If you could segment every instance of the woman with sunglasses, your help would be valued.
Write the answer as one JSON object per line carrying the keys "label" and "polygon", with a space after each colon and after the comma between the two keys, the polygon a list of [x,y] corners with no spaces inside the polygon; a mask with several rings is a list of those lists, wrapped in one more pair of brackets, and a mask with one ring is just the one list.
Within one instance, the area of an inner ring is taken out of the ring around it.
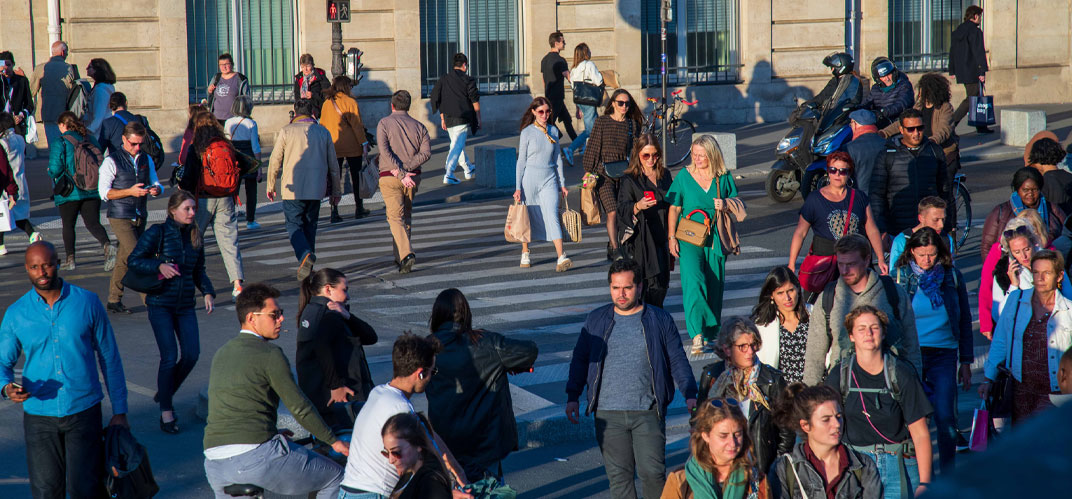
{"label": "woman with sunglasses", "polygon": [[[387,420],[382,429],[383,449],[381,453],[397,471],[399,479],[390,497],[397,499],[452,499],[451,483],[441,464],[425,431],[422,420],[416,413],[407,412],[394,415]],[[340,497],[348,495],[345,491]]]}
{"label": "woman with sunglasses", "polygon": [[758,330],[751,320],[741,317],[732,317],[726,321],[718,337],[717,353],[723,360],[703,367],[697,405],[701,406],[704,400],[725,398],[739,401],[739,407],[748,420],[747,429],[749,437],[753,441],[755,464],[766,471],[778,456],[791,450],[795,437],[791,430],[778,428],[772,416],[772,408],[776,398],[785,390],[786,384],[781,372],[759,361],[757,354],[763,344]]}
{"label": "woman with sunglasses", "polygon": [[[1033,254],[1043,249],[1052,249],[1040,218],[1035,210],[1025,209],[1016,217],[1009,220],[998,242],[993,245],[982,267],[979,291],[979,313],[980,333],[991,340],[994,328],[1010,294],[1017,289],[1030,289],[1033,285],[1033,276],[1030,270],[1030,261]],[[1061,294],[1066,297],[1072,297],[1072,285],[1065,274]]]}
{"label": "woman with sunglasses", "polygon": [[658,139],[650,134],[643,134],[637,139],[626,174],[622,177],[618,194],[618,238],[623,256],[637,260],[643,271],[643,302],[662,308],[668,288],[674,259],[669,255],[667,221],[669,204],[665,199],[673,180],[661,157],[661,150]]}
{"label": "woman with sunglasses", "polygon": [[747,429],[747,418],[741,409],[737,400],[716,398],[698,405],[693,421],[694,425],[689,441],[690,455],[684,467],[669,473],[660,499],[765,499],[770,497],[766,474],[757,464],[752,452],[753,442]]}
{"label": "woman with sunglasses", "polygon": [[[879,232],[870,205],[870,200],[867,194],[848,185],[855,169],[851,156],[846,151],[835,151],[826,158],[829,184],[809,194],[799,213],[798,222],[790,245],[788,268],[795,272],[797,259],[809,229],[813,232],[812,244],[808,254],[823,256],[834,255],[834,244],[841,238],[851,234],[861,234],[867,237],[875,255],[883,255],[883,249]],[[882,275],[888,274],[888,265],[880,257],[877,264]]]}
{"label": "woman with sunglasses", "polygon": [[1034,276],[1033,286],[1012,295],[998,322],[984,367],[985,381],[977,390],[981,399],[987,400],[993,380],[997,379],[1001,363],[1013,376],[1012,424],[1019,424],[1029,416],[1052,406],[1049,395],[1059,393],[1058,368],[1062,354],[1072,346],[1072,302],[1059,292],[1065,285],[1064,259],[1059,252],[1041,249],[1032,255],[1029,266]]}
{"label": "woman with sunglasses", "polygon": [[925,491],[932,478],[932,448],[927,419],[933,411],[913,366],[888,352],[883,342],[890,322],[885,313],[869,305],[860,305],[845,316],[844,324],[855,352],[831,370],[824,384],[837,390],[845,404],[844,410],[845,426],[842,442],[875,461],[882,483],[884,499],[908,499]]}
{"label": "woman with sunglasses", "polygon": [[778,424],[799,434],[803,438],[793,448],[792,452],[781,455],[771,468],[768,476],[772,498],[777,499],[809,499],[819,497],[839,499],[878,499],[882,497],[882,485],[875,461],[842,443],[844,422],[840,396],[836,390],[826,385],[810,386],[798,382],[790,385],[775,404],[774,416]]}
{"label": "woman with sunglasses", "polygon": [[596,118],[587,142],[582,162],[586,174],[598,176],[595,187],[602,210],[606,217],[606,224],[609,241],[607,251],[608,260],[622,258],[618,251],[617,228],[617,202],[619,179],[608,177],[604,164],[629,160],[633,145],[641,132],[644,117],[630,93],[624,89],[619,88],[613,92],[604,110],[603,115]]}
{"label": "woman with sunglasses", "polygon": [[[521,117],[518,156],[516,167],[516,189],[512,196],[517,203],[524,202],[528,213],[532,240],[542,239],[553,242],[558,257],[555,268],[556,272],[564,272],[572,266],[572,262],[563,251],[561,222],[559,216],[559,199],[568,195],[562,162],[561,133],[550,121],[551,107],[549,100],[544,97],[536,97]],[[527,268],[531,265],[529,243],[523,242],[520,267]]]}
{"label": "woman with sunglasses", "polygon": [[959,383],[966,392],[971,384],[971,365],[974,359],[972,320],[965,281],[960,271],[953,267],[952,257],[946,245],[946,239],[929,227],[923,227],[915,232],[908,240],[894,272],[896,282],[906,289],[913,310],[922,358],[922,381],[930,402],[935,409],[934,420],[937,430],[940,461],[943,472],[952,473],[956,450],[956,388]]}
{"label": "woman with sunglasses", "polygon": [[160,427],[165,433],[174,434],[179,432],[172,399],[174,394],[196,364],[200,352],[198,324],[195,312],[195,288],[203,294],[206,313],[211,314],[216,295],[205,269],[205,253],[198,226],[195,221],[197,201],[193,194],[178,189],[169,199],[167,208],[168,218],[162,223],[147,228],[128,257],[128,271],[146,275],[157,275],[166,282],[158,293],[148,294],[145,299],[149,321],[154,333],[161,357],[158,370],[157,391],[154,398],[161,410]]}
{"label": "woman with sunglasses", "polygon": [[803,376],[810,315],[802,295],[800,283],[795,273],[785,266],[778,266],[771,269],[761,287],[758,303],[753,309],[751,318],[757,325],[761,342],[768,345],[757,354],[762,363],[782,372],[786,383],[802,382]]}
{"label": "woman with sunglasses", "polygon": [[1046,229],[1048,241],[1052,241],[1058,238],[1061,234],[1066,215],[1059,207],[1048,202],[1042,194],[1044,183],[1042,174],[1034,168],[1025,167],[1019,169],[1014,173],[1011,184],[1012,192],[1009,200],[999,204],[992,209],[985,221],[980,244],[981,256],[985,259],[993,246],[999,239],[1007,223],[1025,209],[1032,209],[1038,212]]}

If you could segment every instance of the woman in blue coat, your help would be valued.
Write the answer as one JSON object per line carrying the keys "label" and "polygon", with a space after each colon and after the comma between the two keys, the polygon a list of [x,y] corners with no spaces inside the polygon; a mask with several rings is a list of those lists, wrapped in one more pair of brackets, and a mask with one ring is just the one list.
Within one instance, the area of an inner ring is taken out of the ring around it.
{"label": "woman in blue coat", "polygon": [[154,398],[161,410],[160,425],[163,432],[174,434],[179,432],[172,402],[173,395],[192,370],[199,356],[199,337],[197,320],[194,312],[196,288],[203,294],[206,313],[212,313],[215,293],[206,272],[204,250],[195,220],[197,201],[193,194],[178,189],[168,200],[168,218],[163,222],[149,227],[139,239],[128,259],[129,271],[145,274],[155,274],[166,281],[161,292],[147,295],[146,300],[149,321],[153,329],[161,356],[158,372],[157,393]]}

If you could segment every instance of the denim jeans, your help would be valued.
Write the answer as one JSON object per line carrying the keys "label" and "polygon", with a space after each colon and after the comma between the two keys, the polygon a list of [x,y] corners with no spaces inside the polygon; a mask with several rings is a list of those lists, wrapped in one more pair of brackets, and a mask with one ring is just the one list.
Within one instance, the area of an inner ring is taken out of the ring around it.
{"label": "denim jeans", "polygon": [[251,484],[281,495],[297,495],[304,496],[312,492],[317,492],[316,497],[320,499],[335,499],[339,494],[339,487],[344,476],[343,468],[331,460],[288,440],[283,435],[277,435],[256,448],[242,454],[229,458],[204,461],[206,477],[217,499],[231,499],[223,490],[225,486],[233,484]]}
{"label": "denim jeans", "polygon": [[362,493],[358,493],[348,492],[344,490],[340,489],[338,494],[337,499],[387,499],[388,496],[384,496],[379,494],[368,492]]}
{"label": "denim jeans", "polygon": [[594,126],[594,123],[597,116],[597,112],[595,106],[577,105],[578,110],[582,113],[582,118],[584,125],[584,131],[577,136],[564,151],[568,154],[579,152],[583,154],[588,139],[591,131]]}
{"label": "denim jeans", "polygon": [[307,253],[315,252],[315,239],[319,217],[319,211],[322,200],[284,200],[282,204],[285,217],[285,227],[297,260],[301,262]]}
{"label": "denim jeans", "polygon": [[32,496],[36,499],[62,499],[68,496],[74,499],[103,497],[104,493],[102,481],[103,471],[103,451],[101,407],[99,403],[90,408],[72,415],[61,417],[40,416],[24,413],[24,429],[27,465]]}
{"label": "denim jeans", "polygon": [[646,411],[597,411],[594,418],[596,437],[603,456],[611,496],[617,499],[636,499],[637,495],[634,484],[634,472],[640,479],[644,498],[656,498],[661,496],[665,480],[665,422],[654,409]]}
{"label": "denim jeans", "polygon": [[922,383],[928,399],[934,409],[934,422],[936,427],[940,466],[943,473],[951,473],[954,467],[956,448],[956,402],[958,349],[928,348],[921,349],[923,369]]}
{"label": "denim jeans", "polygon": [[[904,458],[904,468],[899,467],[900,458],[896,455],[884,452],[859,451],[876,462],[879,474],[883,487],[883,499],[910,499],[914,497],[914,492],[919,483],[919,476],[917,458]],[[907,477],[908,482],[906,489],[908,495],[902,495],[901,484]]]}
{"label": "denim jeans", "polygon": [[190,307],[179,308],[148,305],[147,309],[149,322],[154,332],[160,353],[160,362],[158,370],[157,393],[154,399],[159,405],[161,411],[174,410],[172,400],[174,394],[196,364],[200,352],[198,325],[194,309]]}
{"label": "denim jeans", "polygon": [[472,166],[467,159],[465,152],[465,147],[470,129],[468,124],[463,124],[450,127],[447,130],[450,141],[450,147],[446,161],[445,172],[445,177],[452,177],[454,173],[456,166],[460,166],[466,171],[472,171]]}

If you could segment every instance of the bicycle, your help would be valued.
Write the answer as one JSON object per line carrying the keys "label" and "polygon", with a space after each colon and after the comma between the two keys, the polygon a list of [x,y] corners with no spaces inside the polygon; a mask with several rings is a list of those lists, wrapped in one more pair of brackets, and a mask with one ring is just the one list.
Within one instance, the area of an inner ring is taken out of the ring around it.
{"label": "bicycle", "polygon": [[955,212],[955,223],[953,227],[954,235],[954,243],[958,251],[966,243],[972,224],[972,216],[971,199],[969,191],[966,185],[966,175],[962,173],[958,173],[954,177],[952,188],[953,203]]}
{"label": "bicycle", "polygon": [[661,141],[662,133],[662,121],[665,115],[667,126],[667,137],[666,144],[667,150],[663,152],[667,167],[675,167],[683,163],[689,158],[693,136],[695,132],[695,125],[688,120],[678,117],[678,103],[688,107],[698,104],[699,100],[687,101],[680,96],[684,89],[680,89],[671,93],[674,103],[672,107],[666,105],[662,98],[648,97],[647,100],[654,105],[645,122],[642,131],[653,135]]}

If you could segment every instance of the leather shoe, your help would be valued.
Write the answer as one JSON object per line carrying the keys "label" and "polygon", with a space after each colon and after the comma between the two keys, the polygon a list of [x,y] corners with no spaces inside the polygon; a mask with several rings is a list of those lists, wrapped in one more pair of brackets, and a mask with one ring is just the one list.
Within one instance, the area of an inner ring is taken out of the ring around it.
{"label": "leather shoe", "polygon": [[177,417],[169,422],[164,422],[161,415],[160,422],[160,427],[163,432],[170,434],[179,434],[179,429],[177,425]]}
{"label": "leather shoe", "polygon": [[107,305],[107,311],[113,313],[130,314],[134,313],[120,302],[109,302]]}
{"label": "leather shoe", "polygon": [[415,254],[411,253],[403,258],[399,264],[399,274],[405,274],[411,272],[413,266],[415,262]]}

